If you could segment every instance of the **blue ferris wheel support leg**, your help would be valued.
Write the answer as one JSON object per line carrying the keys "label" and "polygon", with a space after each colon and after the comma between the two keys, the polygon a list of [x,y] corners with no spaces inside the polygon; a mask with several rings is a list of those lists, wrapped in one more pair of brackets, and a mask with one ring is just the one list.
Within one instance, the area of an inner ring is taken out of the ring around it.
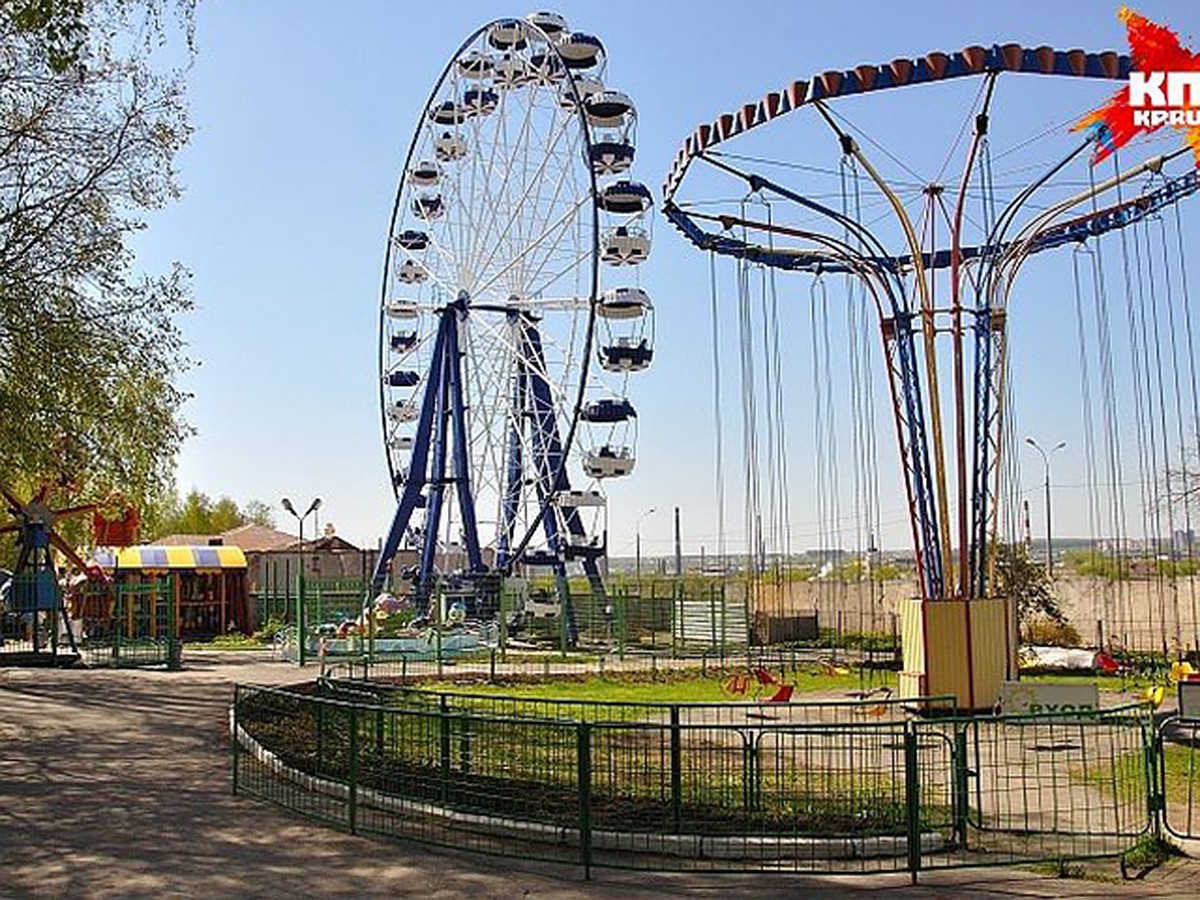
{"label": "blue ferris wheel support leg", "polygon": [[401,541],[407,532],[412,515],[421,503],[422,493],[427,484],[428,458],[442,376],[447,329],[444,319],[436,335],[411,458],[403,489],[386,538],[383,543],[372,576],[372,587],[375,592],[382,590],[387,583],[392,563]]}
{"label": "blue ferris wheel support leg", "polygon": [[447,319],[446,363],[449,376],[447,386],[450,398],[449,412],[453,429],[454,447],[453,461],[454,465],[455,491],[458,499],[463,531],[463,538],[470,572],[482,572],[484,568],[477,523],[473,490],[470,474],[466,420],[463,394],[462,355],[460,351],[456,311],[447,311],[445,315]]}
{"label": "blue ferris wheel support leg", "polygon": [[525,418],[520,412],[526,408],[528,393],[528,374],[524,361],[518,360],[513,377],[510,409],[518,412],[509,418],[505,489],[502,507],[502,521],[497,550],[496,569],[501,572],[506,572],[510,569],[513,532],[520,503],[523,478],[523,448],[521,431]]}
{"label": "blue ferris wheel support leg", "polygon": [[[544,375],[545,365],[540,334],[534,324],[530,322],[523,326],[523,340],[527,357],[535,362],[528,372],[529,392],[531,396],[534,460],[539,496],[542,501],[570,490],[570,484],[564,463],[564,452],[556,421],[552,395]],[[555,571],[563,613],[566,618],[568,640],[573,646],[578,640],[578,626],[566,576],[566,560],[571,550],[571,535],[586,540],[587,534],[577,509],[571,509],[564,514],[566,535],[559,526],[555,504],[545,504],[543,523],[549,549],[557,556]],[[605,601],[605,591],[594,554],[584,554],[582,563],[595,599],[602,605]]]}

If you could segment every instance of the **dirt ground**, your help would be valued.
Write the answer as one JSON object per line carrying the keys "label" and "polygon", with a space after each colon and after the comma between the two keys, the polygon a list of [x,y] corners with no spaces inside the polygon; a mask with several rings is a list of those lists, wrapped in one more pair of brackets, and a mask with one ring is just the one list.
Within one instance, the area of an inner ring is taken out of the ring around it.
{"label": "dirt ground", "polygon": [[[226,710],[234,682],[285,683],[313,675],[260,654],[189,654],[182,672],[0,669],[0,897],[357,897],[395,896],[496,898],[607,897],[868,897],[887,889],[909,897],[1195,897],[1200,864],[1191,858],[1176,862],[1135,881],[1058,880],[1029,871],[1009,869],[971,870],[924,874],[918,887],[910,887],[907,874],[859,877],[656,875],[597,872],[589,883],[576,868],[524,865],[517,861],[430,850],[412,843],[355,837],[304,822],[271,807],[230,793]],[[1116,868],[1108,864],[1097,876],[1116,878]]]}

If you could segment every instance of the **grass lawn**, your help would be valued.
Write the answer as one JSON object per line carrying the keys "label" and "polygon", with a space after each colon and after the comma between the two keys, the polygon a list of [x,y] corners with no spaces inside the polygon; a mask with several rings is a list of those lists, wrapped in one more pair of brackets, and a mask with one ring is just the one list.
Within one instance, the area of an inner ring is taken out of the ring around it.
{"label": "grass lawn", "polygon": [[[1188,804],[1200,804],[1200,747],[1193,749],[1185,745],[1163,742],[1163,764],[1165,776],[1165,790],[1167,803],[1177,810],[1181,821],[1186,816]],[[1141,797],[1146,795],[1145,765],[1141,752],[1120,754],[1113,762],[1102,762],[1085,772],[1078,769],[1071,771],[1073,779],[1095,785],[1107,794],[1121,797]]]}
{"label": "grass lawn", "polygon": [[[506,683],[490,684],[443,680],[423,683],[422,688],[457,693],[473,693],[528,698],[610,702],[727,702],[739,700],[769,699],[774,689],[759,688],[752,677],[750,686],[744,695],[732,694],[725,688],[733,673],[711,673],[707,678],[693,672],[664,672],[652,676],[648,673],[611,674],[606,676],[591,676],[583,679],[551,678],[532,683]],[[785,674],[781,680],[795,687],[795,694],[842,694],[885,686],[895,689],[897,680],[894,672],[877,670],[864,673],[862,679],[857,671],[844,675],[802,672]]]}

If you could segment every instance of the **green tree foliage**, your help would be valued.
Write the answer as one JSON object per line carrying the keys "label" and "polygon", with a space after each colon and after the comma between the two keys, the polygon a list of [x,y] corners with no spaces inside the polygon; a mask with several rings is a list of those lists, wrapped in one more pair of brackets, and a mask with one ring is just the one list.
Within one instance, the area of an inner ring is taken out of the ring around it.
{"label": "green tree foliage", "polygon": [[272,528],[276,525],[274,514],[269,504],[259,500],[252,499],[242,508],[241,512],[246,522]]}
{"label": "green tree foliage", "polygon": [[[143,31],[129,33],[130,16],[157,23],[167,0],[0,0],[0,415],[0,480],[27,495],[42,481],[56,485],[55,501],[102,500],[115,490],[145,512],[171,493],[175,455],[188,430],[180,410],[185,398],[174,379],[188,364],[176,318],[190,308],[187,271],[178,265],[166,273],[148,276],[138,271],[128,241],[145,226],[144,216],[179,196],[174,159],[189,137],[181,76],[153,68]],[[179,8],[190,25],[190,4],[180,3]]]}
{"label": "green tree foliage", "polygon": [[223,496],[214,501],[207,493],[193,489],[181,500],[174,498],[162,508],[161,515],[144,529],[143,537],[152,540],[173,534],[216,535],[245,524],[253,523],[273,527],[274,522],[269,506],[258,500],[251,500],[242,508],[231,498]]}
{"label": "green tree foliage", "polygon": [[1016,598],[1018,621],[1023,631],[1039,620],[1049,621],[1058,625],[1066,625],[1066,619],[1053,592],[1053,586],[1043,563],[1032,558],[1023,544],[1001,544],[998,549],[996,563],[996,592],[1001,597]]}
{"label": "green tree foliage", "polygon": [[1064,562],[1067,568],[1075,574],[1086,577],[1100,578],[1111,581],[1127,580],[1131,574],[1130,561],[1092,549],[1068,550],[1064,555]]}

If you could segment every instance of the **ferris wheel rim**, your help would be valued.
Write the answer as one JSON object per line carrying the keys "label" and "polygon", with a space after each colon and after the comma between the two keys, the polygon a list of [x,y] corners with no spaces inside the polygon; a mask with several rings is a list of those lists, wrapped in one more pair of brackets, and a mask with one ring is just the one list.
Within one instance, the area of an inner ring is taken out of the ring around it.
{"label": "ferris wheel rim", "polygon": [[[576,130],[581,140],[590,214],[589,290],[586,321],[582,337],[576,388],[557,469],[549,475],[550,483],[557,484],[564,478],[571,460],[588,388],[596,332],[597,308],[600,302],[601,240],[602,228],[598,175],[593,166],[587,164],[596,145],[588,119],[585,98],[579,89],[581,77],[577,66],[569,65],[554,37],[533,20],[502,17],[483,24],[464,40],[449,58],[428,94],[405,156],[388,225],[381,283],[377,334],[379,413],[389,480],[395,497],[400,497],[398,478],[402,473],[389,446],[389,386],[386,379],[387,366],[384,348],[387,338],[389,285],[394,252],[393,239],[400,219],[408,174],[422,143],[428,110],[432,108],[457,63],[468,55],[469,49],[498,26],[517,24],[545,45],[544,51],[557,60],[565,85],[569,85]],[[519,561],[541,526],[541,521],[554,504],[554,492],[547,492],[521,538],[508,553],[508,569]],[[481,311],[498,308],[493,304],[480,304]],[[441,307],[454,306],[454,301]]]}

